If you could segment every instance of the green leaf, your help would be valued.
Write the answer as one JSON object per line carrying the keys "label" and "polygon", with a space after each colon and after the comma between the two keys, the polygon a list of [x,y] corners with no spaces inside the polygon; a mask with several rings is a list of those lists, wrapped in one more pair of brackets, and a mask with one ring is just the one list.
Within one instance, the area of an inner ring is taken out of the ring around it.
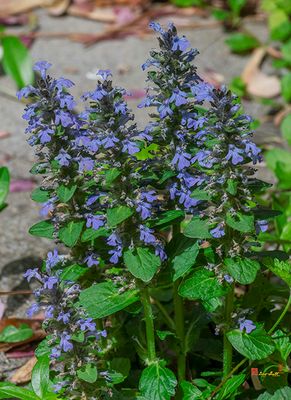
{"label": "green leaf", "polygon": [[79,378],[80,379],[84,381],[89,383],[93,383],[96,382],[98,374],[97,371],[97,367],[94,365],[90,364],[86,364],[86,366],[82,368],[77,370],[77,374]]}
{"label": "green leaf", "polygon": [[119,376],[117,380],[117,375],[115,378],[115,384],[121,383],[122,382],[126,379],[129,374],[131,366],[131,364],[130,360],[131,359],[119,357],[121,358],[113,358],[111,362],[110,363],[110,367],[113,371],[118,373]]}
{"label": "green leaf", "polygon": [[183,297],[193,300],[199,299],[207,301],[215,297],[222,296],[225,292],[225,290],[218,280],[214,273],[204,268],[200,268],[191,275],[190,277],[183,281],[179,288],[179,294]]}
{"label": "green leaf", "polygon": [[289,72],[282,77],[281,82],[281,89],[282,95],[286,102],[291,102],[291,72]]}
{"label": "green leaf", "polygon": [[73,265],[66,267],[62,273],[61,272],[60,279],[63,281],[71,281],[75,282],[76,281],[85,274],[88,270],[88,269],[77,264],[73,264]]}
{"label": "green leaf", "polygon": [[226,189],[228,193],[230,193],[232,195],[236,195],[237,191],[237,186],[238,182],[234,180],[230,179],[228,179],[227,182],[227,189]]}
{"label": "green leaf", "polygon": [[184,219],[185,214],[183,211],[179,210],[171,210],[164,213],[160,216],[158,221],[153,223],[151,226],[155,227],[156,226],[162,227],[170,225],[174,223],[174,222],[178,222]]}
{"label": "green leaf", "polygon": [[14,399],[16,398],[22,400],[40,400],[40,398],[35,394],[31,391],[27,389],[19,387],[11,383],[5,382],[1,382],[0,385],[0,399],[4,399],[5,400],[10,399]]}
{"label": "green leaf", "polygon": [[235,216],[233,216],[229,213],[227,213],[226,220],[227,225],[238,231],[248,233],[246,232],[250,232],[254,230],[254,216],[252,215],[247,215],[239,213],[235,214]]}
{"label": "green leaf", "polygon": [[74,247],[76,244],[81,234],[83,228],[84,222],[85,221],[77,221],[79,222],[74,221],[70,221],[66,226],[61,228],[59,231],[59,237],[62,242],[69,247]]}
{"label": "green leaf", "polygon": [[7,167],[0,167],[0,205],[4,204],[5,201],[9,191],[10,176]]}
{"label": "green leaf", "polygon": [[273,393],[265,392],[258,397],[257,400],[290,400],[291,396],[291,388],[286,386],[277,390]]}
{"label": "green leaf", "polygon": [[219,392],[217,397],[216,400],[223,400],[229,398],[230,395],[234,394],[234,393],[244,382],[246,378],[246,374],[241,374],[233,376],[222,386],[222,387]]}
{"label": "green leaf", "polygon": [[291,164],[291,154],[290,152],[283,149],[278,148],[274,148],[266,152],[265,157],[266,162],[268,167],[269,168],[274,172],[276,171],[277,163],[282,161],[283,159],[287,164]]}
{"label": "green leaf", "polygon": [[124,262],[126,266],[133,276],[140,279],[145,282],[149,282],[153,277],[159,267],[161,263],[160,258],[153,253],[150,249],[139,247],[133,250],[129,250],[125,251],[124,256]]}
{"label": "green leaf", "polygon": [[198,242],[196,242],[182,251],[182,252],[176,255],[175,256],[172,261],[171,264],[174,270],[174,275],[173,280],[175,281],[179,278],[187,273],[195,263],[197,257],[199,252],[199,246]]}
{"label": "green leaf", "polygon": [[33,335],[33,331],[29,326],[25,324],[21,324],[19,328],[15,327],[16,326],[10,325],[7,326],[1,331],[0,336],[0,342],[13,343],[15,343],[23,341],[32,337]]}
{"label": "green leaf", "polygon": [[85,242],[93,240],[98,238],[99,237],[105,237],[109,236],[109,231],[104,228],[100,228],[97,230],[92,229],[94,228],[86,228],[83,233],[81,238],[81,242]]}
{"label": "green leaf", "polygon": [[227,270],[232,277],[240,284],[248,284],[252,283],[255,279],[258,272],[260,268],[260,264],[256,261],[248,258],[241,258],[237,257],[235,258],[226,258],[224,262]]}
{"label": "green leaf", "polygon": [[288,358],[291,352],[291,344],[290,339],[284,332],[280,330],[276,330],[272,336],[272,337],[274,340],[275,346],[276,348],[279,352],[282,358],[286,363]]}
{"label": "green leaf", "polygon": [[49,191],[42,190],[42,189],[38,187],[39,188],[34,189],[31,194],[31,199],[36,202],[40,203],[44,203],[48,201],[50,199],[50,195]]}
{"label": "green leaf", "polygon": [[106,170],[105,176],[105,180],[106,186],[112,185],[110,184],[113,182],[119,175],[120,177],[121,171],[116,168],[113,168],[107,171]]}
{"label": "green leaf", "polygon": [[278,8],[271,13],[270,12],[269,19],[269,26],[271,33],[271,39],[274,40],[278,40],[283,41],[289,38],[291,34],[291,28],[289,19],[287,14],[282,10]]}
{"label": "green leaf", "polygon": [[235,53],[242,53],[247,52],[259,46],[260,44],[258,40],[254,37],[250,35],[241,33],[236,33],[229,35],[229,37],[225,40],[226,44],[230,47],[231,51]]}
{"label": "green leaf", "polygon": [[195,198],[197,200],[210,200],[211,198],[210,194],[206,191],[200,189],[196,189],[194,190],[193,190],[190,196],[191,198]]}
{"label": "green leaf", "polygon": [[232,345],[238,352],[251,360],[260,360],[265,358],[272,354],[275,349],[274,343],[270,336],[266,332],[262,327],[258,327],[248,334],[244,331],[243,332],[238,329],[233,330],[227,333],[227,337]]}
{"label": "green leaf", "polygon": [[148,400],[170,400],[175,394],[175,388],[177,384],[176,378],[174,374],[170,369],[163,367],[158,363],[146,367],[142,373],[139,384],[139,389],[142,395]]}
{"label": "green leaf", "polygon": [[281,50],[283,57],[287,62],[288,60],[288,63],[291,63],[291,41],[290,39],[287,43],[283,44]]}
{"label": "green leaf", "polygon": [[138,300],[138,290],[130,290],[124,291],[120,290],[111,282],[104,282],[99,284],[94,285],[82,291],[80,295],[80,303],[87,311],[90,317],[95,318],[102,318],[117,312],[125,308]]}
{"label": "green leaf", "polygon": [[32,371],[32,376],[31,381],[32,387],[35,393],[36,394],[42,399],[44,398],[47,393],[48,393],[50,388],[49,371],[49,358],[48,356],[44,356],[39,358]]}
{"label": "green leaf", "polygon": [[191,400],[198,399],[202,394],[202,393],[199,389],[189,382],[187,381],[182,381],[180,384],[181,387],[183,391],[183,396],[182,400]]}
{"label": "green leaf", "polygon": [[33,62],[28,50],[19,38],[15,36],[6,36],[2,38],[3,56],[2,63],[5,73],[11,76],[16,83],[17,87],[21,88],[28,85],[33,83],[34,79],[33,66]]}
{"label": "green leaf", "polygon": [[251,193],[259,193],[273,186],[272,184],[265,182],[261,180],[255,179],[250,179],[247,183],[247,187],[250,189]]}
{"label": "green leaf", "polygon": [[134,155],[137,159],[138,160],[145,160],[154,158],[156,156],[151,152],[155,153],[158,149],[160,147],[156,144],[153,143],[148,146],[144,148],[139,152],[134,154]]}
{"label": "green leaf", "polygon": [[247,86],[245,82],[239,76],[233,78],[229,85],[229,89],[237,95],[237,96],[242,97],[246,95],[246,90]]}
{"label": "green leaf", "polygon": [[169,331],[164,331],[156,330],[156,333],[159,338],[159,339],[163,341],[164,340],[169,336],[175,336],[175,334],[173,332]]}
{"label": "green leaf", "polygon": [[240,12],[246,3],[246,0],[228,0],[228,3],[232,11],[237,15],[241,14],[240,13]]}
{"label": "green leaf", "polygon": [[107,221],[109,226],[111,227],[115,227],[128,218],[133,214],[133,212],[129,207],[125,206],[119,206],[115,208],[108,209],[107,214]]}
{"label": "green leaf", "polygon": [[280,277],[282,280],[286,282],[289,287],[291,287],[291,264],[287,261],[281,261],[275,258],[274,263],[272,263],[268,264],[268,268],[276,275]]}
{"label": "green leaf", "polygon": [[51,239],[53,238],[54,229],[54,225],[52,224],[50,220],[44,220],[46,221],[42,221],[35,224],[29,229],[29,233],[34,236],[43,237]]}
{"label": "green leaf", "polygon": [[58,197],[61,202],[65,203],[71,199],[75,192],[77,188],[77,185],[66,186],[64,185],[60,185],[57,189],[57,195]]}
{"label": "green leaf", "polygon": [[186,227],[184,231],[184,235],[187,237],[192,238],[204,239],[212,237],[209,232],[208,221],[206,220],[202,220],[198,217],[194,217],[189,223]]}
{"label": "green leaf", "polygon": [[291,146],[291,114],[288,114],[283,120],[280,126],[281,132],[282,132],[282,136],[286,139],[289,145]]}

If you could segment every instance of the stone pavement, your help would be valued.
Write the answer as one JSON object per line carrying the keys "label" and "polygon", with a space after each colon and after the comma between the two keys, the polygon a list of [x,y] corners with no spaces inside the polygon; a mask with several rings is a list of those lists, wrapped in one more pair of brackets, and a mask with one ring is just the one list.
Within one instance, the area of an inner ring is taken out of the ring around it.
{"label": "stone pavement", "polygon": [[[121,40],[105,41],[87,48],[80,44],[61,39],[37,39],[30,50],[34,60],[46,60],[54,64],[51,73],[56,76],[65,76],[77,83],[72,93],[78,98],[84,91],[91,90],[94,86],[94,81],[87,77],[97,69],[112,69],[115,83],[128,89],[142,89],[145,85],[145,74],[140,67],[147,57],[150,49],[156,46],[156,40],[153,34],[141,39],[133,36]],[[38,264],[40,260],[53,245],[49,240],[31,237],[27,232],[29,227],[39,220],[38,206],[30,200],[29,191],[21,193],[11,193],[8,198],[9,207],[0,214],[0,270],[2,274],[0,285],[0,290],[15,290],[28,288],[22,277],[23,270]],[[9,131],[10,137],[0,140],[0,163],[7,159],[5,163],[9,168],[13,179],[31,179],[29,172],[34,159],[32,150],[28,145],[24,134],[25,122],[21,118],[23,104],[12,99],[0,95],[0,130]],[[241,73],[249,58],[232,55],[224,42],[226,35],[220,27],[206,29],[184,30],[193,47],[197,47],[200,52],[197,62],[200,74],[210,69],[224,76],[226,83]],[[39,12],[40,30],[46,32],[97,32],[103,30],[103,24],[72,17],[54,18],[48,16],[43,12]],[[264,142],[278,134],[272,125],[264,123],[258,130],[256,134],[256,141]],[[259,103],[245,102],[246,111],[256,118],[262,117],[267,110]],[[139,126],[143,126],[147,120],[147,110],[135,109],[140,100],[130,100],[129,103],[136,114],[136,119]],[[256,34],[260,39],[265,40],[267,31],[263,23],[247,23],[247,28]],[[12,82],[8,77],[0,77],[0,89],[6,87],[11,93],[16,92]],[[22,306],[19,310],[16,301],[9,299],[9,305],[12,313],[21,313]],[[265,175],[264,171],[260,169],[259,173]]]}

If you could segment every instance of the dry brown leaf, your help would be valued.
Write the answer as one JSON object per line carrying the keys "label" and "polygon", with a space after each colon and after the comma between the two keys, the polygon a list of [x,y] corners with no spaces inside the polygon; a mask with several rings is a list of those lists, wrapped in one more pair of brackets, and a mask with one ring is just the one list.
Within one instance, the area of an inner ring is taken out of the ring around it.
{"label": "dry brown leaf", "polygon": [[60,16],[64,14],[67,10],[71,2],[71,0],[55,0],[51,2],[52,4],[46,7],[50,15],[56,16]]}
{"label": "dry brown leaf", "polygon": [[266,49],[263,47],[261,47],[254,50],[253,53],[244,69],[241,75],[242,80],[247,84],[252,80],[254,74],[258,71],[261,64],[266,53]]}
{"label": "dry brown leaf", "polygon": [[29,360],[21,367],[14,373],[10,380],[10,382],[17,384],[21,384],[29,382],[31,380],[32,370],[35,365],[37,361],[37,357],[33,357]]}
{"label": "dry brown leaf", "polygon": [[82,7],[78,5],[74,4],[68,8],[68,14],[73,16],[85,18],[101,22],[112,23],[116,21],[117,17],[112,8],[100,8],[96,7],[93,9],[89,9],[86,7]]}
{"label": "dry brown leaf", "polygon": [[257,71],[253,76],[249,83],[247,85],[247,90],[249,94],[260,97],[269,99],[275,97],[279,95],[281,91],[280,81],[278,77],[274,75],[267,75],[261,71]]}
{"label": "dry brown leaf", "polygon": [[6,131],[0,131],[0,139],[6,138],[10,136],[12,134],[10,132]]}
{"label": "dry brown leaf", "polygon": [[52,1],[53,0],[8,0],[0,0],[0,13],[1,17],[17,14],[23,13],[31,10],[35,8],[45,6],[49,6]]}

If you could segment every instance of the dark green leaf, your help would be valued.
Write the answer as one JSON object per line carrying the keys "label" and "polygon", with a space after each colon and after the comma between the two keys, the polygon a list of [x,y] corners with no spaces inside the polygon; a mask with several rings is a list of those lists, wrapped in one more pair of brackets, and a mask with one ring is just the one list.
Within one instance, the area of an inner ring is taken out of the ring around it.
{"label": "dark green leaf", "polygon": [[66,226],[61,228],[59,231],[59,237],[62,242],[69,247],[74,247],[77,242],[81,234],[83,228],[84,222],[85,221],[70,221]]}
{"label": "dark green leaf", "polygon": [[276,348],[279,352],[283,360],[286,362],[291,352],[291,342],[289,336],[287,336],[284,332],[280,330],[276,330],[272,336],[273,340],[274,338],[274,343]]}
{"label": "dark green leaf", "polygon": [[174,275],[173,280],[175,281],[179,278],[187,273],[195,263],[197,257],[199,252],[199,246],[198,241],[185,249],[180,253],[175,256],[172,261],[171,264],[174,270]]}
{"label": "dark green leaf", "polygon": [[291,146],[291,114],[288,114],[283,120],[280,127],[282,134],[282,135],[287,141],[290,146]]}
{"label": "dark green leaf", "polygon": [[31,194],[31,199],[36,202],[40,203],[44,203],[48,201],[50,198],[50,193],[47,191],[41,189],[41,188],[37,188],[33,190]]}
{"label": "dark green leaf", "polygon": [[34,164],[30,171],[30,173],[34,175],[41,174],[45,173],[48,166],[48,163],[40,162]]}
{"label": "dark green leaf", "polygon": [[183,400],[190,400],[199,399],[199,398],[202,394],[202,393],[199,389],[189,382],[187,381],[182,381],[180,385],[183,391]]}
{"label": "dark green leaf", "polygon": [[5,167],[0,167],[0,205],[2,205],[4,203],[9,191],[10,176],[9,173],[8,169]]}
{"label": "dark green leaf", "polygon": [[225,292],[225,290],[218,280],[214,273],[204,268],[201,268],[196,271],[188,278],[184,281],[182,283],[179,289],[179,294],[184,297],[194,300],[199,299],[207,301],[213,298],[222,296]]}
{"label": "dark green leaf", "polygon": [[113,182],[119,175],[120,177],[121,171],[116,168],[109,169],[111,170],[106,171],[105,176],[105,181],[107,186],[111,185],[112,181]]}
{"label": "dark green leaf", "polygon": [[259,46],[260,45],[258,40],[254,37],[250,35],[242,33],[236,33],[229,35],[229,37],[225,40],[226,44],[230,47],[231,51],[235,53],[243,53],[251,50]]}
{"label": "dark green leaf", "polygon": [[156,333],[159,338],[159,339],[163,341],[164,340],[169,336],[175,336],[175,334],[173,332],[169,331],[164,331],[156,330]]}
{"label": "dark green leaf", "polygon": [[240,13],[240,12],[245,5],[246,4],[246,0],[228,0],[228,3],[232,11],[237,15],[241,14]]}
{"label": "dark green leaf", "polygon": [[10,75],[16,83],[19,89],[27,85],[32,84],[34,80],[34,76],[32,68],[33,66],[33,62],[28,50],[19,38],[15,36],[6,36],[2,38],[3,55],[2,64],[6,74]]}
{"label": "dark green leaf", "polygon": [[256,219],[261,219],[259,220],[268,219],[274,218],[282,214],[282,212],[277,210],[274,210],[266,208],[261,207],[259,208],[252,209],[252,211]]}
{"label": "dark green leaf", "polygon": [[210,200],[211,198],[210,194],[206,191],[200,189],[196,189],[194,190],[193,190],[190,197],[193,198],[195,198],[197,200]]}
{"label": "dark green leaf", "polygon": [[246,374],[240,374],[238,375],[232,376],[231,378],[227,380],[227,381],[220,390],[219,392],[216,400],[221,400],[228,399],[244,382],[246,378]]}
{"label": "dark green leaf", "polygon": [[174,223],[175,222],[176,223],[182,220],[183,220],[185,215],[183,211],[179,210],[171,210],[162,214],[157,222],[154,221],[152,225],[150,226],[157,226],[162,227],[170,225]]}
{"label": "dark green leaf", "polygon": [[163,367],[158,363],[146,367],[142,373],[139,384],[139,389],[142,395],[148,400],[170,400],[175,393],[175,388],[177,384],[176,378],[174,374],[170,369]]}
{"label": "dark green leaf", "polygon": [[233,330],[227,333],[227,337],[232,345],[238,352],[251,360],[259,360],[263,359],[272,354],[275,349],[274,343],[270,336],[266,332],[262,327],[258,327],[248,334],[244,331],[243,332],[238,329]]}
{"label": "dark green leaf", "polygon": [[83,233],[81,238],[81,242],[85,242],[93,240],[98,238],[99,237],[105,237],[109,236],[109,231],[104,228],[100,228],[97,230],[96,230],[92,228],[86,228]]}
{"label": "dark green leaf", "polygon": [[153,277],[159,267],[161,263],[160,258],[153,253],[150,249],[139,247],[133,250],[129,250],[125,251],[124,256],[124,262],[126,266],[133,276],[140,279],[145,282],[149,282]]}
{"label": "dark green leaf", "polygon": [[227,225],[238,231],[248,233],[246,232],[250,232],[254,230],[254,216],[252,215],[247,215],[239,213],[238,213],[234,216],[229,213],[227,213],[226,220]]}
{"label": "dark green leaf", "polygon": [[289,72],[282,77],[281,82],[281,89],[282,95],[286,102],[291,102],[291,72]]}
{"label": "dark green leaf", "polygon": [[227,188],[226,190],[232,195],[236,195],[237,191],[237,186],[238,182],[231,179],[228,179],[227,182]]}
{"label": "dark green leaf", "polygon": [[110,227],[114,227],[118,225],[125,220],[130,217],[133,213],[133,212],[129,207],[125,206],[119,206],[115,208],[108,209],[107,214],[107,220],[108,224]]}
{"label": "dark green leaf", "polygon": [[119,357],[121,358],[113,358],[110,364],[111,369],[116,372],[120,375],[118,381],[117,383],[115,378],[115,384],[123,382],[127,377],[130,371],[131,365],[130,360],[131,359]]}
{"label": "dark green leaf", "polygon": [[265,392],[258,397],[257,400],[290,400],[291,396],[291,388],[286,386],[277,390],[273,393]]}
{"label": "dark green leaf", "polygon": [[94,285],[82,291],[80,295],[80,303],[87,311],[90,317],[95,318],[102,318],[117,312],[125,308],[138,300],[138,290],[131,290],[123,291],[116,288],[112,282],[104,282],[99,284]]}
{"label": "dark green leaf", "polygon": [[50,388],[49,371],[49,357],[47,356],[43,356],[39,358],[32,371],[32,376],[31,381],[32,387],[35,393],[36,394],[42,399],[44,399],[46,394],[48,393]]}
{"label": "dark green leaf", "polygon": [[66,186],[64,185],[60,185],[57,189],[57,195],[58,197],[61,202],[65,203],[71,199],[75,192],[77,188],[77,185]]}
{"label": "dark green leaf", "polygon": [[7,382],[1,382],[0,385],[0,399],[4,399],[5,400],[10,399],[14,399],[16,398],[22,400],[40,400],[40,398],[35,394],[31,391],[27,389],[19,387],[11,383]]}
{"label": "dark green leaf", "polygon": [[247,187],[250,189],[251,193],[259,193],[273,186],[272,185],[272,184],[256,179],[250,179],[247,184]]}
{"label": "dark green leaf", "polygon": [[211,238],[211,236],[209,232],[208,221],[206,220],[202,220],[198,217],[194,217],[185,228],[184,233],[185,236],[191,238],[195,238],[202,239]]}
{"label": "dark green leaf", "polygon": [[61,272],[60,279],[63,281],[71,281],[75,282],[76,281],[85,274],[88,270],[86,267],[83,267],[77,264],[73,264],[73,265],[66,267],[62,273]]}
{"label": "dark green leaf", "polygon": [[229,273],[238,283],[243,284],[248,284],[252,283],[255,279],[258,272],[260,268],[260,264],[256,261],[248,258],[241,258],[238,257],[234,258],[226,258],[225,261],[226,268]]}
{"label": "dark green leaf", "polygon": [[24,324],[22,324],[18,329],[17,327],[10,325],[7,326],[1,331],[0,336],[0,342],[12,343],[16,343],[31,338],[33,335],[33,331],[28,325]]}
{"label": "dark green leaf", "polygon": [[291,287],[291,264],[287,261],[281,261],[275,258],[274,263],[269,263],[268,267],[274,274],[278,276],[287,283],[288,286]]}
{"label": "dark green leaf", "polygon": [[80,379],[86,382],[90,383],[94,383],[97,379],[97,369],[95,365],[90,364],[86,364],[86,366],[82,368],[77,370],[77,374],[79,378]]}
{"label": "dark green leaf", "polygon": [[53,238],[54,229],[54,225],[52,224],[50,220],[44,220],[46,221],[42,221],[35,224],[29,229],[29,233],[34,236],[43,237],[51,239]]}

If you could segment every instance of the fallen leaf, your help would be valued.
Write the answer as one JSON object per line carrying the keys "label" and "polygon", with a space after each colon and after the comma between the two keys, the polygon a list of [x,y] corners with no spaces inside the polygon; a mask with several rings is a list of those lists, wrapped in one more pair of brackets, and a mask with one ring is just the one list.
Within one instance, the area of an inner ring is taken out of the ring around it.
{"label": "fallen leaf", "polygon": [[96,21],[110,23],[116,22],[117,17],[112,9],[113,8],[95,8],[89,7],[85,5],[72,4],[68,9],[67,12],[69,15],[79,17],[90,19]]}
{"label": "fallen leaf", "polygon": [[50,5],[46,7],[50,15],[55,16],[60,16],[64,14],[67,10],[71,2],[71,0],[53,0]]}
{"label": "fallen leaf", "polygon": [[260,97],[265,98],[271,98],[275,97],[279,95],[281,91],[280,81],[278,77],[274,75],[267,75],[261,71],[257,71],[253,76],[253,77],[247,85],[247,90],[249,94]]}
{"label": "fallen leaf", "polygon": [[12,134],[7,131],[0,131],[0,139],[3,139],[8,137],[11,136],[11,135]]}
{"label": "fallen leaf", "polygon": [[116,19],[116,23],[122,25],[130,22],[136,17],[136,13],[134,12],[132,8],[128,7],[115,7],[113,10],[117,18]]}
{"label": "fallen leaf", "polygon": [[266,49],[264,47],[260,47],[260,48],[255,49],[252,54],[241,75],[242,80],[247,84],[252,80],[254,73],[255,73],[259,70],[260,64],[261,64],[266,53]]}
{"label": "fallen leaf", "polygon": [[18,1],[20,0],[1,0],[0,3],[0,14],[2,18],[6,16],[23,13],[31,10],[35,8],[47,5],[52,1],[48,0],[24,0]]}
{"label": "fallen leaf", "polygon": [[21,384],[29,382],[31,380],[32,370],[35,365],[37,361],[37,357],[33,357],[29,360],[21,367],[14,373],[10,380],[10,382],[17,384]]}
{"label": "fallen leaf", "polygon": [[14,193],[15,192],[24,192],[31,191],[35,186],[35,182],[32,181],[28,179],[22,179],[18,180],[13,180],[10,185],[10,192]]}
{"label": "fallen leaf", "polygon": [[[21,350],[15,350],[10,351],[7,353],[5,355],[7,359],[14,359],[25,358],[34,356],[35,352],[35,351],[34,347],[33,349],[28,349],[30,350],[25,349]],[[25,347],[28,347],[26,344]],[[21,349],[21,347],[19,348]]]}

